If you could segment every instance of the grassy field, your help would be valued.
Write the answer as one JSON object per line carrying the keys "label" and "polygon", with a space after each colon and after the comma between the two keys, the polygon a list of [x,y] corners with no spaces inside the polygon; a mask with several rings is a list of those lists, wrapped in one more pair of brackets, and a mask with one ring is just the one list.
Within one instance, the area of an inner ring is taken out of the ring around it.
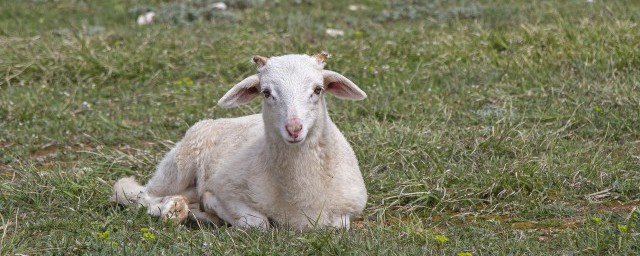
{"label": "grassy field", "polygon": [[[640,200],[640,1],[524,1],[459,0],[455,1],[281,1],[234,0],[227,11],[209,10],[205,1],[147,1],[5,0],[0,2],[0,197],[0,255],[29,254],[242,254],[489,255],[513,255],[636,254],[640,252],[640,210],[634,210]],[[350,102],[328,99],[331,116],[351,143],[360,162],[369,193],[367,209],[351,230],[329,230],[301,233],[283,229],[265,231],[174,225],[148,216],[143,209],[118,207],[108,201],[113,181],[129,174],[146,181],[160,158],[197,120],[258,113],[259,101],[235,110],[224,110],[214,104],[234,83],[256,71],[248,60],[255,54],[270,56],[291,53],[315,53],[321,49],[333,54],[327,67],[346,75],[370,95],[366,101]],[[136,15],[149,8],[159,13],[156,24],[137,26]],[[325,34],[327,28],[342,29],[345,35],[336,37]]]}

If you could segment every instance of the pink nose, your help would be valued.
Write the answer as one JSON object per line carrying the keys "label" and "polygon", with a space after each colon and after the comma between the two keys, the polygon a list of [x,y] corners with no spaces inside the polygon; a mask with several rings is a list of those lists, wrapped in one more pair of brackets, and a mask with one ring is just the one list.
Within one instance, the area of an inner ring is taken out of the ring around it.
{"label": "pink nose", "polygon": [[291,137],[294,139],[296,139],[299,135],[303,127],[301,123],[300,123],[298,119],[290,119],[285,126],[286,129],[290,137]]}

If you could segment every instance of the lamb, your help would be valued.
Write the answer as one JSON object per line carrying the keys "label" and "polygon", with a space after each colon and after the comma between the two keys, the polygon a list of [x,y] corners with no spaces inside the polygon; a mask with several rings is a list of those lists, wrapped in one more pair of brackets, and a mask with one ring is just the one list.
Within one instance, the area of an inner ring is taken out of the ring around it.
{"label": "lamb", "polygon": [[258,67],[258,73],[247,77],[232,88],[219,100],[218,105],[224,108],[236,107],[249,102],[257,96],[262,95],[262,113],[242,117],[200,121],[189,129],[182,140],[171,149],[159,164],[153,176],[144,187],[138,184],[133,177],[122,178],[114,184],[112,200],[124,205],[140,205],[147,208],[149,214],[181,222],[188,217],[217,224],[226,223],[239,228],[268,228],[272,224],[285,226],[300,230],[331,227],[349,228],[351,219],[361,213],[366,204],[367,196],[365,185],[354,153],[350,145],[328,115],[324,94],[329,93],[340,99],[361,100],[366,99],[366,94],[351,81],[338,73],[324,69],[328,53],[322,52],[312,56],[306,55],[287,55],[268,58],[256,55],[252,60]]}

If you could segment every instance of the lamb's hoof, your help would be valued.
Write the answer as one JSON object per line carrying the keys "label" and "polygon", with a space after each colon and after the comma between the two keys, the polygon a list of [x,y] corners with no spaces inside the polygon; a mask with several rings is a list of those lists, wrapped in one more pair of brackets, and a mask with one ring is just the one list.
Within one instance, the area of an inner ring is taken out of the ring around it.
{"label": "lamb's hoof", "polygon": [[189,219],[196,222],[199,226],[201,222],[203,224],[212,225],[218,227],[224,224],[224,222],[214,213],[207,212],[200,209],[200,204],[198,203],[193,203],[189,205],[190,211]]}
{"label": "lamb's hoof", "polygon": [[167,220],[171,220],[176,223],[180,223],[184,222],[187,217],[188,217],[189,209],[188,201],[185,196],[180,195],[178,196],[167,196],[162,199],[161,218]]}

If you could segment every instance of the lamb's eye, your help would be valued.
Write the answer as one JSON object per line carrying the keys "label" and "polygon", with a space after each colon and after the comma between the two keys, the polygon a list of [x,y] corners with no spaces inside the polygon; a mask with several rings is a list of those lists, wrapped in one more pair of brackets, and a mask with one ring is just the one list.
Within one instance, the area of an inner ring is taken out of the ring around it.
{"label": "lamb's eye", "polygon": [[270,91],[268,90],[263,90],[262,92],[265,98],[269,98],[271,95]]}
{"label": "lamb's eye", "polygon": [[314,91],[314,94],[319,95],[322,91],[323,89],[320,87],[316,87]]}

